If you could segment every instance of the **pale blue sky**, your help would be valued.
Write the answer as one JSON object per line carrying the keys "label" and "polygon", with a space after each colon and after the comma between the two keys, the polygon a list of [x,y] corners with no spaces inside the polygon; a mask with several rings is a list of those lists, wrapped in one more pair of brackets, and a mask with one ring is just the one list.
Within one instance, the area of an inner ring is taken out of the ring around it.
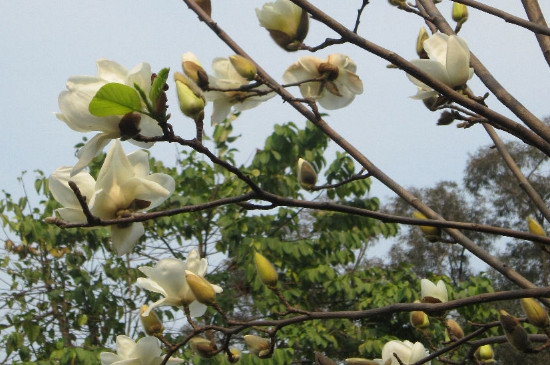
{"label": "pale blue sky", "polygon": [[[73,147],[82,137],[56,119],[57,98],[70,75],[96,74],[95,61],[99,58],[112,59],[130,68],[143,61],[149,62],[155,71],[168,65],[174,71],[179,69],[181,53],[193,51],[208,71],[213,57],[231,55],[230,51],[179,1],[112,0],[88,1],[59,1],[24,0],[3,2],[0,6],[0,78],[3,84],[0,93],[2,140],[0,172],[0,187],[19,196],[22,192],[16,179],[22,170],[42,169],[48,176],[58,166],[75,164]],[[401,71],[385,68],[387,62],[348,46],[337,46],[333,50],[317,52],[321,59],[334,52],[346,53],[356,62],[366,90],[347,108],[331,112],[327,120],[340,133],[348,138],[371,160],[402,185],[427,185],[443,179],[460,179],[468,153],[490,142],[480,126],[466,130],[434,126],[439,115],[429,112],[420,102],[407,98],[417,91]],[[461,33],[472,50],[512,93],[539,117],[549,114],[546,87],[550,82],[550,70],[543,60],[534,37],[530,32],[471,9],[470,16]],[[273,44],[266,31],[258,26],[254,8],[262,6],[263,1],[212,0],[214,17],[220,26],[243,45],[256,61],[278,78],[294,60],[308,52],[286,53]],[[361,35],[399,53],[406,58],[415,58],[415,38],[422,23],[416,16],[391,8],[385,0],[373,0],[365,11],[360,28]],[[304,118],[276,98],[246,113],[235,124],[236,131],[244,135],[240,146],[243,160],[251,155],[269,133],[273,124],[293,120],[302,124]],[[351,27],[360,0],[336,2],[329,0],[317,0],[317,5]],[[193,124],[172,107],[173,123],[177,132],[188,138],[194,130]],[[335,35],[313,21],[306,43],[312,45]],[[174,146],[156,144],[151,150],[153,156],[173,161],[175,153]],[[525,17],[518,0],[503,0],[494,3],[517,15]],[[481,96],[486,90],[475,78],[468,84]],[[388,192],[375,182],[373,195],[386,196]],[[489,105],[503,113],[492,95],[488,100]],[[541,2],[543,9],[550,15],[550,2]],[[440,6],[448,13],[450,2],[445,0]],[[174,94],[170,94],[170,105],[175,106]]]}

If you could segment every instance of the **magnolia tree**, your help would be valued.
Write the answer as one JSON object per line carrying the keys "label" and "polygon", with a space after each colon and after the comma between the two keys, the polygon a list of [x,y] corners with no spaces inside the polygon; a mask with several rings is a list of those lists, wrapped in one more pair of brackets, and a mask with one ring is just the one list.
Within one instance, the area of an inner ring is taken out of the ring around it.
{"label": "magnolia tree", "polygon": [[[287,363],[311,360],[318,364],[352,364],[495,363],[493,345],[508,341],[517,351],[538,354],[550,344],[550,321],[544,306],[550,306],[550,288],[537,286],[470,239],[481,234],[529,240],[546,256],[550,242],[541,224],[550,220],[550,210],[508,153],[498,133],[517,139],[550,157],[550,128],[527,110],[502,87],[457,34],[467,23],[469,6],[516,25],[537,37],[543,55],[550,64],[550,33],[536,0],[523,2],[529,21],[472,0],[454,1],[451,14],[441,14],[435,0],[389,0],[388,11],[405,11],[418,20],[420,31],[415,45],[419,59],[409,60],[361,36],[359,22],[370,1],[362,1],[352,30],[306,0],[276,0],[255,9],[258,20],[277,46],[298,56],[281,77],[261,68],[212,18],[210,0],[183,0],[207,30],[213,31],[235,54],[213,59],[210,73],[191,51],[183,54],[181,71],[153,70],[144,62],[130,70],[114,61],[98,60],[98,76],[72,76],[59,96],[58,119],[76,131],[98,133],[81,145],[74,165],[61,167],[36,183],[37,192],[49,190],[56,202],[44,201],[44,222],[32,223],[20,214],[26,201],[3,203],[2,210],[12,211],[16,219],[3,215],[5,223],[22,237],[22,245],[6,241],[6,248],[19,262],[4,262],[17,285],[44,290],[35,297],[25,292],[7,300],[7,307],[19,306],[25,316],[9,315],[2,328],[20,328],[6,337],[7,360],[17,353],[23,362],[72,363],[132,364],[223,363]],[[526,232],[473,222],[449,221],[390,178],[330,126],[323,111],[343,108],[360,98],[364,87],[355,70],[363,66],[340,52],[318,59],[316,52],[336,45],[352,46],[382,58],[403,73],[403,84],[411,86],[411,96],[433,112],[439,124],[484,128],[542,220],[529,219]],[[381,266],[365,266],[364,252],[370,240],[396,234],[396,223],[417,226],[425,236],[425,245],[453,245],[476,256],[518,288],[496,293],[483,275],[465,280],[446,277],[417,278],[406,266],[391,271]],[[292,123],[278,125],[250,164],[235,163],[231,123],[243,112],[271,98],[279,98],[309,121],[303,129]],[[416,210],[412,218],[378,212],[378,200],[367,196],[371,178],[381,182]],[[195,137],[189,140],[174,134],[168,111],[167,87],[176,87],[180,111],[196,125]],[[158,143],[179,144],[185,155],[174,168],[152,159]],[[339,35],[315,46],[307,43],[309,22],[318,22]],[[491,93],[516,116],[512,119],[493,110],[485,101]],[[524,313],[507,313],[498,302],[520,300]],[[341,149],[329,164],[323,155],[330,139]],[[467,86],[477,76],[490,92],[483,95]],[[124,149],[128,142],[146,149],[127,154]],[[318,172],[325,168],[326,182],[318,183]],[[208,259],[219,262],[210,274]],[[33,262],[43,268],[41,274],[31,269]],[[204,112],[208,102],[213,104],[211,116]],[[54,344],[46,339],[59,336]]]}

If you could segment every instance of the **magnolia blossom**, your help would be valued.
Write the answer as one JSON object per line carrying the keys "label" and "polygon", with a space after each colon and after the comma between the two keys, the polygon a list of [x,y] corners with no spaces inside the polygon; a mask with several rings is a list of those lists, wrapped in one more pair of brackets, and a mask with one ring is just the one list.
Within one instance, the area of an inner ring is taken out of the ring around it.
{"label": "magnolia blossom", "polygon": [[427,301],[432,302],[448,302],[448,294],[447,289],[445,284],[442,280],[438,280],[437,285],[427,279],[421,279],[421,297],[425,300],[427,297],[432,299]]}
{"label": "magnolia blossom", "polygon": [[[92,214],[103,219],[112,219],[121,217],[136,211],[144,211],[158,206],[172,194],[175,188],[175,182],[169,175],[158,173],[149,175],[149,162],[147,153],[143,151],[137,151],[126,156],[119,141],[117,139],[109,150],[96,182],[87,172],[80,172],[70,178],[70,168],[63,167],[55,171],[50,178],[50,190],[55,199],[62,204],[63,208],[56,210],[62,218],[72,223],[80,223],[86,221],[80,205],[68,184],[69,180],[74,181],[86,200]],[[144,225],[140,222],[128,224],[111,226],[112,240],[114,249],[119,256],[130,252],[139,238],[144,234]]]}
{"label": "magnolia blossom", "polygon": [[256,9],[256,13],[262,27],[266,28],[275,42],[283,48],[289,51],[295,51],[307,35],[309,24],[307,13],[297,5],[288,0],[277,0],[277,1],[264,4],[261,9]]}
{"label": "magnolia blossom", "polygon": [[[100,355],[101,365],[160,365],[165,357],[161,355],[161,350],[158,338],[150,336],[140,339],[137,343],[127,336],[119,335],[116,341],[117,353],[103,352]],[[179,364],[184,362],[184,359],[170,358],[167,362],[167,364]]]}
{"label": "magnolia blossom", "polygon": [[[400,364],[393,354],[396,354],[404,365],[412,364],[425,357],[429,354],[422,343],[418,342],[414,343],[414,344],[409,341],[400,341],[395,340],[387,342],[383,347],[382,352],[382,365],[398,365]],[[424,363],[427,364],[431,364],[431,361]]]}
{"label": "magnolia blossom", "polygon": [[[66,84],[67,90],[60,93],[58,100],[59,107],[61,112],[56,114],[57,118],[67,124],[70,128],[79,132],[85,132],[98,131],[99,133],[92,138],[79,150],[77,155],[79,159],[72,172],[74,174],[86,166],[111,140],[121,136],[119,125],[122,116],[95,117],[89,111],[89,104],[99,89],[107,83],[120,83],[134,88],[134,83],[140,86],[147,94],[151,87],[151,69],[149,64],[141,63],[129,71],[118,63],[100,58],[97,62],[98,76],[74,76],[68,79]],[[145,136],[155,136],[162,135],[162,131],[155,120],[145,115],[141,115],[141,120],[139,124],[140,133]],[[135,141],[130,141],[142,147],[149,147],[153,145]]]}
{"label": "magnolia blossom", "polygon": [[316,99],[320,105],[329,110],[342,108],[348,105],[354,100],[355,96],[363,92],[363,84],[359,77],[355,74],[356,70],[356,65],[348,56],[341,54],[332,54],[324,61],[312,56],[306,56],[301,58],[287,69],[283,76],[284,83],[295,83],[313,79],[319,79],[315,81],[301,83],[299,87],[303,97]]}
{"label": "magnolia blossom", "polygon": [[[260,87],[253,89],[260,92],[260,95],[253,91],[209,91],[205,93],[206,99],[213,102],[213,113],[211,119],[213,124],[219,123],[223,121],[231,111],[232,106],[236,112],[250,109],[271,98],[275,95],[266,87]],[[210,87],[218,89],[236,89],[249,84],[249,80],[241,76],[232,64],[228,58],[215,58],[212,63],[212,67],[214,75],[208,77]]]}
{"label": "magnolia blossom", "polygon": [[[435,33],[431,37],[424,41],[423,46],[429,58],[413,60],[410,62],[434,78],[452,88],[463,87],[466,83],[473,75],[473,68],[469,68],[470,58],[470,52],[467,44],[465,40],[454,35],[449,36],[441,33]],[[418,93],[411,98],[418,99],[424,99],[439,95],[438,93],[424,83],[409,75],[407,75],[412,82],[418,87]]]}
{"label": "magnolia blossom", "polygon": [[[152,309],[156,307],[169,305],[180,307],[184,305],[189,306],[191,317],[200,317],[205,313],[207,306],[197,301],[193,293],[186,280],[186,270],[191,272],[201,277],[205,275],[208,263],[205,258],[200,258],[197,250],[192,250],[188,256],[186,262],[173,258],[162,259],[153,267],[142,266],[138,269],[145,274],[148,278],[137,278],[137,284],[144,289],[152,291],[160,294],[164,297],[151,305],[142,315],[147,316]],[[216,293],[223,292],[222,288],[214,284],[210,284]]]}

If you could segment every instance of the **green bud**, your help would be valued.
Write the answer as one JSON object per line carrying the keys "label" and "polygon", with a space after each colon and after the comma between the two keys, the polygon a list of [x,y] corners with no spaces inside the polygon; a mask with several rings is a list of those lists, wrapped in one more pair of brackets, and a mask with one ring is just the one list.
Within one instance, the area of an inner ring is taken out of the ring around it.
{"label": "green bud", "polygon": [[160,319],[152,309],[146,317],[142,314],[149,309],[147,305],[142,305],[140,309],[139,316],[140,319],[145,332],[150,336],[161,335],[165,329]]}
{"label": "green bud", "polygon": [[410,312],[410,323],[417,329],[423,329],[428,328],[430,324],[428,315],[425,312],[421,311],[414,311]]}
{"label": "green bud", "polygon": [[426,41],[429,37],[429,36],[425,28],[421,27],[417,38],[416,45],[416,52],[421,59],[428,59],[428,56],[423,46],[425,39]]}
{"label": "green bud", "polygon": [[245,343],[251,353],[261,358],[267,357],[269,353],[271,345],[270,341],[264,338],[258,336],[252,335],[245,335],[244,337]]}
{"label": "green bud", "polygon": [[215,303],[215,298],[216,294],[211,284],[205,279],[197,275],[190,271],[186,270],[186,278],[187,282],[197,301],[207,305],[211,305]]}
{"label": "green bud", "polygon": [[541,236],[542,237],[546,237],[546,233],[542,226],[533,218],[530,215],[527,219],[528,227],[529,232],[535,235]]}
{"label": "green bud", "polygon": [[[424,235],[428,240],[432,242],[437,241],[441,238],[441,230],[439,227],[425,226],[419,226],[419,227]],[[414,218],[418,219],[422,219],[426,220],[427,218],[424,214],[418,211],[414,211],[413,214],[412,214]]]}
{"label": "green bud", "polygon": [[196,121],[204,116],[204,109],[206,101],[199,87],[188,78],[180,73],[175,73],[175,77],[177,92],[181,110],[183,114],[191,118]]}
{"label": "green bud", "polygon": [[252,62],[246,58],[239,55],[233,55],[229,56],[229,60],[239,75],[249,81],[251,81],[255,79],[257,72],[256,68]]}
{"label": "green bud", "polygon": [[468,17],[468,10],[466,5],[454,2],[453,1],[452,15],[452,19],[458,23],[462,24],[463,23],[467,21]]}
{"label": "green bud", "polygon": [[310,189],[315,186],[317,179],[317,175],[312,165],[307,161],[299,157],[298,164],[298,181],[301,186],[306,189]]}
{"label": "green bud", "polygon": [[269,260],[259,253],[255,251],[254,257],[256,268],[260,281],[265,285],[271,288],[276,287],[278,280],[278,275],[275,269]]}
{"label": "green bud", "polygon": [[217,354],[217,348],[216,344],[209,340],[205,338],[199,337],[194,337],[189,340],[190,348],[200,356],[204,358],[210,358]]}
{"label": "green bud", "polygon": [[478,360],[485,364],[495,363],[494,357],[494,353],[491,345],[487,344],[488,345],[483,345],[477,348],[474,354],[474,357]]}
{"label": "green bud", "polygon": [[550,324],[550,319],[546,311],[535,299],[531,298],[521,298],[520,301],[521,306],[529,321],[533,325],[539,328],[547,328]]}

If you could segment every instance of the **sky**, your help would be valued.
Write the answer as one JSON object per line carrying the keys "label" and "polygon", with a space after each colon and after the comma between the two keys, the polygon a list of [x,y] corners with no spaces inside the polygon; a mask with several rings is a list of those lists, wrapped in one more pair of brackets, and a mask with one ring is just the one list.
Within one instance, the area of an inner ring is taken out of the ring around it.
{"label": "sky", "polygon": [[[58,167],[75,164],[74,147],[83,136],[56,119],[58,94],[64,89],[67,78],[74,75],[96,75],[96,59],[108,58],[130,68],[144,61],[150,63],[154,71],[169,66],[173,72],[180,69],[181,55],[188,51],[194,52],[209,72],[212,58],[229,56],[233,53],[180,1],[112,0],[79,1],[59,0],[20,0],[0,3],[0,78],[3,82],[0,95],[2,139],[0,161],[0,188],[17,196],[24,194],[18,178],[22,171],[27,171],[25,182],[32,187],[34,169],[41,169],[47,176]],[[364,91],[348,108],[328,112],[327,122],[391,177],[403,186],[428,186],[442,180],[460,180],[469,154],[491,142],[480,126],[462,130],[452,126],[436,127],[438,115],[427,110],[420,101],[408,98],[417,91],[402,71],[387,68],[387,62],[349,45],[341,45],[319,51],[316,56],[324,59],[330,53],[346,53],[357,63],[357,73],[364,83]],[[546,86],[550,84],[550,71],[531,32],[470,8],[470,17],[460,34],[468,43],[472,51],[510,92],[538,117],[549,115]],[[212,0],[213,19],[231,36],[265,69],[280,80],[285,69],[299,57],[310,54],[305,51],[287,53],[274,44],[256,18],[254,9],[263,5],[262,1]],[[417,58],[415,51],[416,36],[423,23],[417,16],[393,8],[384,0],[372,0],[365,10],[359,30],[360,35],[410,59]],[[277,97],[245,113],[234,123],[235,133],[243,135],[239,144],[242,162],[249,158],[271,132],[273,124],[292,120],[303,126],[304,118]],[[316,0],[315,4],[349,27],[353,26],[360,0],[347,0],[334,7],[334,0]],[[187,138],[193,137],[193,123],[178,112],[174,86],[170,88],[169,98],[175,132]],[[306,44],[315,45],[334,33],[312,20]],[[174,146],[156,144],[150,154],[171,164],[178,152]],[[518,0],[502,0],[497,3],[504,11],[526,18]],[[372,194],[386,200],[393,194],[379,183],[373,182]],[[477,95],[483,95],[487,90],[475,76],[468,84]],[[510,117],[514,117],[499,105],[494,96],[487,98],[489,106]],[[450,0],[438,5],[444,14],[450,14]],[[540,2],[544,12],[550,15],[550,2]],[[207,123],[206,133],[213,131]]]}

